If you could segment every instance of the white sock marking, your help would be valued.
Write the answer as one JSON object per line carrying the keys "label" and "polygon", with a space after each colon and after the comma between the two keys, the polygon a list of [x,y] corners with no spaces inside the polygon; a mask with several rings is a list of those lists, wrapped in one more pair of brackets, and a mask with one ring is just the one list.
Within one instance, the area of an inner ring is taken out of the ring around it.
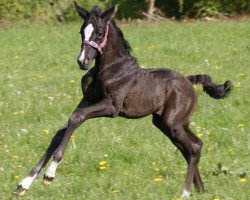
{"label": "white sock marking", "polygon": [[56,170],[59,163],[55,162],[57,161],[52,161],[45,174],[45,175],[49,177],[53,177],[54,179],[56,171]]}
{"label": "white sock marking", "polygon": [[32,177],[30,176],[28,176],[21,181],[19,185],[24,189],[28,190],[35,178],[36,178],[37,174],[33,175]]}
{"label": "white sock marking", "polygon": [[184,189],[182,193],[181,198],[186,198],[190,197],[190,192],[185,189]]}

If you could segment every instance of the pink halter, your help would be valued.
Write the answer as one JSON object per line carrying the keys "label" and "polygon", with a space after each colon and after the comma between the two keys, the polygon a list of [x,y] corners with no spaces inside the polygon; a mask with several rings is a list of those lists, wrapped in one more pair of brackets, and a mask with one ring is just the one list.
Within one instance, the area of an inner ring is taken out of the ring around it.
{"label": "pink halter", "polygon": [[103,48],[106,46],[108,33],[109,31],[109,24],[110,22],[108,21],[105,28],[105,34],[101,41],[102,42],[98,45],[96,42],[92,41],[84,41],[81,43],[86,44],[87,44],[98,50],[98,51],[102,56],[103,52]]}

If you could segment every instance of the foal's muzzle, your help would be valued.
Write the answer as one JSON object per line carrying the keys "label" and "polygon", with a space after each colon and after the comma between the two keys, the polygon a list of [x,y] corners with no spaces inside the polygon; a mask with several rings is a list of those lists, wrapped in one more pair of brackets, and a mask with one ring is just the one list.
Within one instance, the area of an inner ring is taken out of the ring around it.
{"label": "foal's muzzle", "polygon": [[84,70],[88,70],[89,60],[89,58],[86,58],[83,62],[79,60],[79,57],[77,60],[78,66],[79,64],[80,69]]}

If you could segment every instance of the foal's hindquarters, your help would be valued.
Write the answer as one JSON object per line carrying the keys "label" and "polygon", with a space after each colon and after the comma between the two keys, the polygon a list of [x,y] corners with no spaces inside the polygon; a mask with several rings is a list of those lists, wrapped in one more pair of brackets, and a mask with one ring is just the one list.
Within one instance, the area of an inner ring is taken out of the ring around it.
{"label": "foal's hindquarters", "polygon": [[181,152],[185,159],[188,165],[184,188],[182,193],[182,197],[186,197],[190,195],[190,189],[193,182],[196,188],[200,192],[204,192],[204,188],[199,171],[198,165],[201,153],[202,143],[200,139],[194,135],[194,133],[189,129],[189,125],[191,116],[196,104],[196,94],[192,84],[189,80],[184,77],[180,77],[167,82],[168,86],[166,87],[172,89],[168,93],[162,113],[158,114],[153,114],[153,124],[161,130],[172,142]]}
{"label": "foal's hindquarters", "polygon": [[204,189],[198,166],[202,144],[201,140],[193,134],[193,133],[189,128],[190,119],[196,104],[196,93],[190,80],[178,73],[168,69],[157,69],[155,70],[143,70],[145,74],[136,79],[136,83],[129,91],[123,104],[125,107],[122,111],[122,115],[128,118],[133,117],[136,109],[136,115],[145,116],[152,113],[153,115],[153,124],[161,130],[181,152],[188,164],[188,168],[184,188],[182,193],[182,197],[186,197],[190,195],[190,189],[193,182],[198,192],[204,192]]}

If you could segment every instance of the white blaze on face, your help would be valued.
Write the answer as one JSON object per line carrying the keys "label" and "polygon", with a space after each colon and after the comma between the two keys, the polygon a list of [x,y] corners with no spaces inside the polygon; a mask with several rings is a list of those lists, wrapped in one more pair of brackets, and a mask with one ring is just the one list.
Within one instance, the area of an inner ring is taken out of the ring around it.
{"label": "white blaze on face", "polygon": [[[85,41],[89,41],[89,40],[91,37],[94,30],[94,28],[92,24],[91,23],[87,25],[84,30],[84,39]],[[83,62],[85,58],[85,51],[84,48],[79,57],[79,59],[82,63]]]}
{"label": "white blaze on face", "polygon": [[85,41],[89,41],[90,38],[93,32],[94,28],[92,24],[90,24],[92,23],[88,24],[84,30]]}

